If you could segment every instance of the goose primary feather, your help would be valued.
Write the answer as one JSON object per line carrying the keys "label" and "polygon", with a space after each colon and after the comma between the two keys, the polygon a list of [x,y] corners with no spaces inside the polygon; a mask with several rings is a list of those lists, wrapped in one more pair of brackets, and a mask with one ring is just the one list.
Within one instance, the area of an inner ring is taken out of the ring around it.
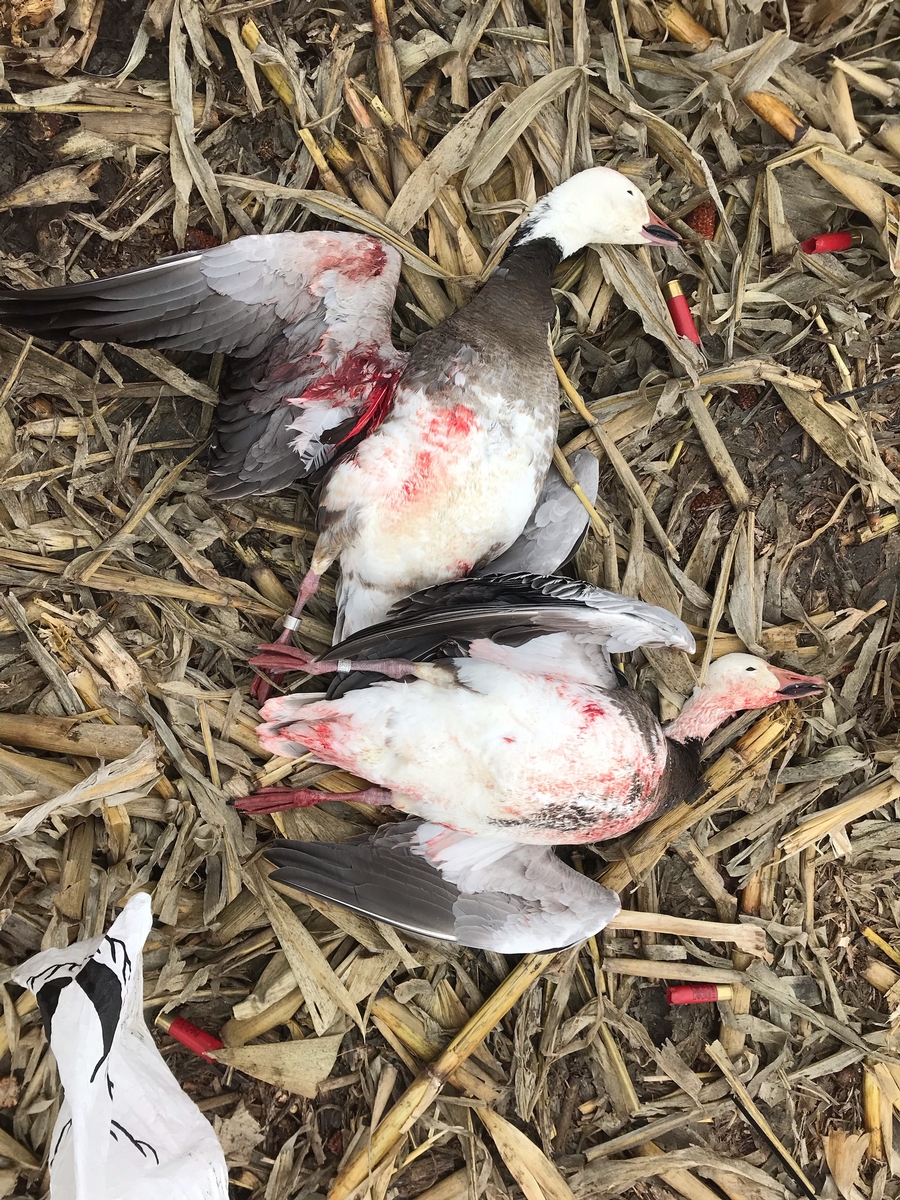
{"label": "goose primary feather", "polygon": [[567,866],[550,848],[524,845],[494,837],[472,837],[438,825],[414,819],[381,826],[374,835],[336,845],[282,840],[266,852],[266,858],[277,866],[272,879],[412,933],[505,953],[525,953],[570,945],[600,931],[621,909],[617,894]]}
{"label": "goose primary feather", "polygon": [[[558,421],[558,388],[546,340],[553,309],[551,275],[562,258],[593,242],[672,245],[680,240],[651,210],[637,186],[615,170],[595,166],[568,179],[537,202],[518,230],[500,267],[467,306],[418,339],[407,359],[390,342],[390,313],[401,262],[396,250],[373,238],[343,232],[255,236],[108,279],[27,293],[0,292],[0,321],[34,333],[223,352],[232,356],[217,415],[211,463],[213,493],[226,498],[275,490],[335,459],[321,496],[319,538],[295,608],[279,641],[286,644],[323,572],[338,559],[342,570],[336,640],[384,618],[394,601],[432,584],[466,575],[508,551],[531,519],[548,472]],[[351,453],[339,453],[366,432]]]}
{"label": "goose primary feather", "polygon": [[[387,622],[356,634],[321,659],[307,662],[309,673],[351,672],[330,700],[286,695],[264,706],[260,743],[277,755],[306,754],[368,779],[377,786],[356,798],[389,804],[427,824],[426,834],[406,824],[400,842],[376,841],[356,848],[278,847],[274,852],[285,882],[401,925],[403,867],[416,854],[416,889],[434,883],[430,934],[499,950],[548,949],[597,931],[617,909],[602,887],[586,902],[550,848],[617,837],[693,794],[698,784],[700,745],[714,728],[743,708],[758,708],[822,690],[823,680],[781,670],[747,654],[731,654],[715,662],[676,720],[664,729],[650,709],[613,668],[609,653],[663,645],[692,653],[693,638],[680,620],[664,610],[569,579],[522,575],[465,579],[438,586],[399,604]],[[308,790],[279,789],[238,802],[247,811],[264,812],[330,798]],[[426,917],[410,891],[405,929]],[[426,849],[433,845],[455,848],[449,859]],[[371,887],[381,871],[382,892]],[[479,927],[461,920],[464,910]]]}

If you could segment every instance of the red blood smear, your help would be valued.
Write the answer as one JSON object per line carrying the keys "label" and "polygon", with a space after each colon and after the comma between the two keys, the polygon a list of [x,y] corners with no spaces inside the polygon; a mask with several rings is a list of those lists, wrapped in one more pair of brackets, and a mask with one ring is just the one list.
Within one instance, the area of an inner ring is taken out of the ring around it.
{"label": "red blood smear", "polygon": [[465,405],[457,405],[452,408],[439,410],[432,418],[423,432],[425,440],[443,450],[450,449],[456,439],[468,437],[476,423],[475,413]]}
{"label": "red blood smear", "polygon": [[666,302],[676,331],[679,335],[688,339],[698,346],[702,345],[694,322],[687,299],[684,295],[678,295],[667,298]]}
{"label": "red blood smear", "polygon": [[177,1017],[172,1022],[167,1032],[179,1042],[202,1057],[207,1061],[214,1062],[207,1052],[220,1049],[224,1046],[221,1040],[194,1025],[183,1018]]}
{"label": "red blood smear", "polygon": [[417,452],[411,475],[403,484],[403,495],[409,499],[418,497],[430,479],[433,463],[433,455],[431,451],[421,450]]}
{"label": "red blood smear", "polygon": [[447,433],[464,436],[469,434],[475,421],[475,415],[473,411],[464,405],[457,405],[446,413],[445,418]]}
{"label": "red blood smear", "polygon": [[680,1005],[715,1002],[718,998],[719,987],[714,984],[696,984],[692,985],[681,985],[667,987],[666,998],[669,1005]]}
{"label": "red blood smear", "polygon": [[853,234],[847,231],[838,232],[816,235],[802,242],[800,247],[805,254],[816,254],[849,249],[853,243]]}
{"label": "red blood smear", "polygon": [[[366,347],[365,352],[348,355],[342,360],[336,370],[328,372],[307,387],[299,399],[303,401],[315,401],[333,399],[336,394],[344,394],[355,399],[387,378],[383,373],[383,363],[379,354]],[[293,367],[293,362],[286,366]]]}
{"label": "red blood smear", "polygon": [[340,271],[344,276],[353,281],[358,282],[379,277],[386,266],[387,258],[383,246],[373,238],[358,254],[347,256],[338,254],[323,256],[316,267],[322,272],[333,269]]}
{"label": "red blood smear", "polygon": [[338,445],[342,445],[366,428],[371,434],[383,423],[389,411],[399,374],[399,372],[383,378],[373,385],[368,398],[359,413],[356,423]]}

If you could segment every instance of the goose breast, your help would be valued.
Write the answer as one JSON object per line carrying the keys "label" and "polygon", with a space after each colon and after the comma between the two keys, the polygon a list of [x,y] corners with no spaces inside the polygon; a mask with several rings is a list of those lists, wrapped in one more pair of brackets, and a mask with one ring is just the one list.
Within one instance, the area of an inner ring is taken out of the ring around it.
{"label": "goose breast", "polygon": [[646,818],[667,765],[668,747],[662,729],[628,689],[611,690],[523,673],[488,661],[454,659],[455,685],[445,686],[419,679],[414,684],[387,683],[300,708],[288,698],[269,702],[264,714],[270,723],[260,728],[261,743],[275,753],[295,753],[301,744],[318,757],[391,790],[396,808],[471,834],[504,836],[519,842],[546,844],[589,842],[622,834]]}

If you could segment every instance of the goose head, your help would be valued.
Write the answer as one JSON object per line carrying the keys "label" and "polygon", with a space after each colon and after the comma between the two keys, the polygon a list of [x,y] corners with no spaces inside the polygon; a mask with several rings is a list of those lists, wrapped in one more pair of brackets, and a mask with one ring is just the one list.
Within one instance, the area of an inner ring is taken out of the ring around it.
{"label": "goose head", "polygon": [[748,654],[735,653],[724,656],[710,665],[703,687],[696,688],[679,715],[666,729],[667,736],[674,741],[702,740],[727,719],[743,710],[765,708],[788,699],[796,699],[817,694],[824,690],[826,683],[822,677],[806,676],[769,665],[764,660]]}
{"label": "goose head", "polygon": [[574,175],[540,199],[522,223],[514,243],[517,247],[542,238],[556,241],[565,259],[591,243],[627,245],[641,244],[674,245],[681,241],[680,236],[653,213],[638,186],[620,172],[604,167],[594,167]]}

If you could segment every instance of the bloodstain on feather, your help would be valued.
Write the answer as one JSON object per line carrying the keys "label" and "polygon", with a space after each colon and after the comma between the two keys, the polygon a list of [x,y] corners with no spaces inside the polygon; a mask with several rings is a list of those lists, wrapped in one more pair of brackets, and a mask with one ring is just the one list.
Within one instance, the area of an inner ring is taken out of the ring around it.
{"label": "bloodstain on feather", "polygon": [[375,386],[389,382],[391,393],[399,373],[387,370],[383,358],[373,346],[367,346],[343,358],[336,369],[324,374],[307,388],[299,399],[288,403],[299,403],[332,399],[357,398]]}
{"label": "bloodstain on feather", "polygon": [[419,450],[416,455],[412,471],[409,477],[403,482],[403,494],[408,499],[415,499],[429,482],[433,467],[433,455],[431,451],[425,450]]}
{"label": "bloodstain on feather", "polygon": [[380,377],[373,386],[365,403],[360,411],[353,427],[342,440],[340,445],[354,437],[364,429],[374,432],[385,420],[390,409],[400,372]]}
{"label": "bloodstain on feather", "polygon": [[304,745],[316,755],[338,766],[343,758],[340,742],[342,730],[340,727],[343,722],[329,719],[304,726],[290,726],[287,731],[292,738]]}
{"label": "bloodstain on feather", "polygon": [[449,409],[442,409],[433,415],[423,431],[424,438],[443,449],[449,449],[452,443],[459,439],[468,437],[476,423],[475,413],[466,406],[461,404]]}
{"label": "bloodstain on feather", "polygon": [[591,701],[581,706],[581,712],[586,719],[586,721],[591,723],[605,716],[605,710],[596,701]]}
{"label": "bloodstain on feather", "polygon": [[365,348],[365,352],[346,356],[336,370],[325,374],[309,386],[299,397],[288,399],[287,403],[299,408],[305,404],[331,400],[334,406],[340,406],[364,397],[353,424],[341,437],[337,444],[338,449],[363,431],[374,432],[384,421],[388,415],[402,370],[390,371],[380,354],[371,348]]}
{"label": "bloodstain on feather", "polygon": [[387,266],[387,256],[381,244],[373,239],[359,253],[349,257],[344,254],[337,253],[322,255],[317,265],[317,273],[323,273],[334,269],[353,282],[360,282],[379,277]]}

